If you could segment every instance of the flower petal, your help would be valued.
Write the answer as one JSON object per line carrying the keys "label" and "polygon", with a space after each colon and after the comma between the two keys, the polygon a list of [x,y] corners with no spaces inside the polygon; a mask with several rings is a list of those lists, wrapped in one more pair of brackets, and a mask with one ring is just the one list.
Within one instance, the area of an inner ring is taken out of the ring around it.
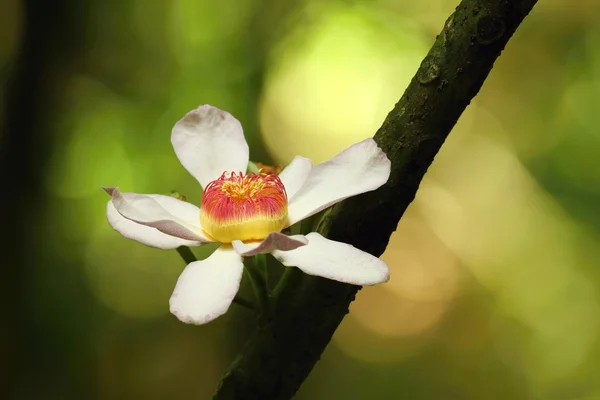
{"label": "flower petal", "polygon": [[229,113],[209,105],[203,105],[189,112],[180,120],[176,123],[172,131],[171,142],[180,161],[190,174],[196,178],[203,188],[209,183],[217,178],[225,172],[245,172],[248,164],[249,156],[249,149],[240,122]]}
{"label": "flower petal", "polygon": [[111,200],[107,201],[107,218],[110,226],[125,237],[139,242],[145,245],[165,250],[175,249],[180,246],[198,246],[202,242],[181,239],[161,232],[155,228],[139,224],[123,217],[116,209]]}
{"label": "flower petal", "polygon": [[296,235],[290,236],[277,232],[272,232],[261,242],[254,242],[244,243],[239,240],[234,240],[232,243],[233,247],[238,254],[245,257],[260,254],[270,253],[275,250],[289,251],[305,245],[309,242],[303,235]]}
{"label": "flower petal", "polygon": [[288,201],[295,195],[305,182],[312,168],[312,160],[300,156],[296,156],[292,161],[279,175],[279,176],[286,190]]}
{"label": "flower petal", "polygon": [[341,282],[359,285],[372,285],[389,281],[389,267],[381,260],[348,244],[330,240],[315,232],[314,232],[307,234],[308,244],[291,251],[284,251],[276,250],[271,254],[286,266],[296,266],[307,274],[319,276]]}
{"label": "flower petal", "polygon": [[221,245],[208,259],[189,263],[180,276],[170,300],[170,312],[183,322],[197,325],[206,323],[225,313],[239,290],[243,269],[242,257],[235,252],[232,247]]}
{"label": "flower petal", "polygon": [[350,147],[329,160],[316,166],[311,172],[301,188],[290,201],[288,209],[289,225],[292,225],[299,221],[315,214],[346,198],[376,189],[386,183],[389,178],[391,163],[385,154],[377,145],[371,137]]}
{"label": "flower petal", "polygon": [[105,188],[106,192],[111,195],[111,202],[120,215],[129,220],[145,226],[154,228],[168,235],[194,242],[204,243],[213,241],[203,231],[199,223],[199,208],[189,203],[184,202],[173,197],[161,195],[145,195],[133,193],[122,193],[116,188]]}

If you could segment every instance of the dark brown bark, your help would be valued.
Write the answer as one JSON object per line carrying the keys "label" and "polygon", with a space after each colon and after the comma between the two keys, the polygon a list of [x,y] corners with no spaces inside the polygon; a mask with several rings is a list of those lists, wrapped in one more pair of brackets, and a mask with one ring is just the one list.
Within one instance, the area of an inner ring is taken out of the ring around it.
{"label": "dark brown bark", "polygon": [[[382,254],[403,213],[413,199],[423,176],[459,117],[479,90],[492,68],[493,64],[519,25],[535,4],[537,0],[463,0],[446,22],[440,34],[403,95],[375,135],[376,141],[392,161],[392,172],[388,183],[379,190],[349,199],[335,206],[320,226],[319,231],[331,239],[349,243],[376,256]],[[240,399],[289,399],[294,395],[319,358],[345,314],[359,287],[305,275],[295,269],[286,275],[282,290],[277,298],[273,320],[262,326],[224,376],[214,397],[219,400]]]}

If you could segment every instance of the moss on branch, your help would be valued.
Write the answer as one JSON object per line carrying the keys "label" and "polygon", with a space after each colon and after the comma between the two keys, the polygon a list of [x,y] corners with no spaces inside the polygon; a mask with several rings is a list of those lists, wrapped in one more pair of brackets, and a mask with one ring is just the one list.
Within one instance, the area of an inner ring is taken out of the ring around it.
{"label": "moss on branch", "polygon": [[[346,200],[334,207],[319,228],[320,232],[331,239],[349,243],[376,256],[381,255],[406,208],[413,199],[423,176],[459,117],[482,86],[495,61],[519,25],[538,0],[463,0],[450,16],[402,97],[373,137],[392,162],[392,171],[388,183],[376,191]],[[288,399],[293,396],[319,358],[345,314],[359,287],[305,275],[295,268],[287,274],[275,306],[272,321],[260,328],[222,378],[214,398],[219,400],[246,399]]]}

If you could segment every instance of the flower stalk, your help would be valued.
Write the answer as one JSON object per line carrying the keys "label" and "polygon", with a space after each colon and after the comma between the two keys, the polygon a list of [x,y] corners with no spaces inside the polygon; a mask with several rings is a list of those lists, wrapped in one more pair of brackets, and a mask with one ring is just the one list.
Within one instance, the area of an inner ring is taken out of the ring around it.
{"label": "flower stalk", "polygon": [[266,273],[266,266],[264,262],[264,255],[257,255],[257,256],[246,259],[246,266],[245,270],[249,277],[254,291],[259,308],[260,315],[266,319],[270,319],[272,308],[270,292],[268,286],[268,281]]}
{"label": "flower stalk", "polygon": [[186,265],[193,262],[197,261],[197,259],[189,247],[183,246],[181,246],[176,249],[181,258],[183,259],[186,264]]}

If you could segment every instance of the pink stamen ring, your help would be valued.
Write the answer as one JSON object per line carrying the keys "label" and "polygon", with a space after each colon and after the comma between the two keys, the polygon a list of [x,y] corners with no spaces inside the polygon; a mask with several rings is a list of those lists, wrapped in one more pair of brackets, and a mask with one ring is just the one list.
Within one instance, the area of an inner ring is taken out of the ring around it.
{"label": "pink stamen ring", "polygon": [[216,240],[227,244],[235,240],[262,240],[271,232],[279,232],[287,225],[288,201],[285,187],[277,175],[262,173],[258,174],[250,173],[246,174],[231,172],[224,172],[219,178],[209,183],[205,189],[200,212],[200,221],[204,230]]}

